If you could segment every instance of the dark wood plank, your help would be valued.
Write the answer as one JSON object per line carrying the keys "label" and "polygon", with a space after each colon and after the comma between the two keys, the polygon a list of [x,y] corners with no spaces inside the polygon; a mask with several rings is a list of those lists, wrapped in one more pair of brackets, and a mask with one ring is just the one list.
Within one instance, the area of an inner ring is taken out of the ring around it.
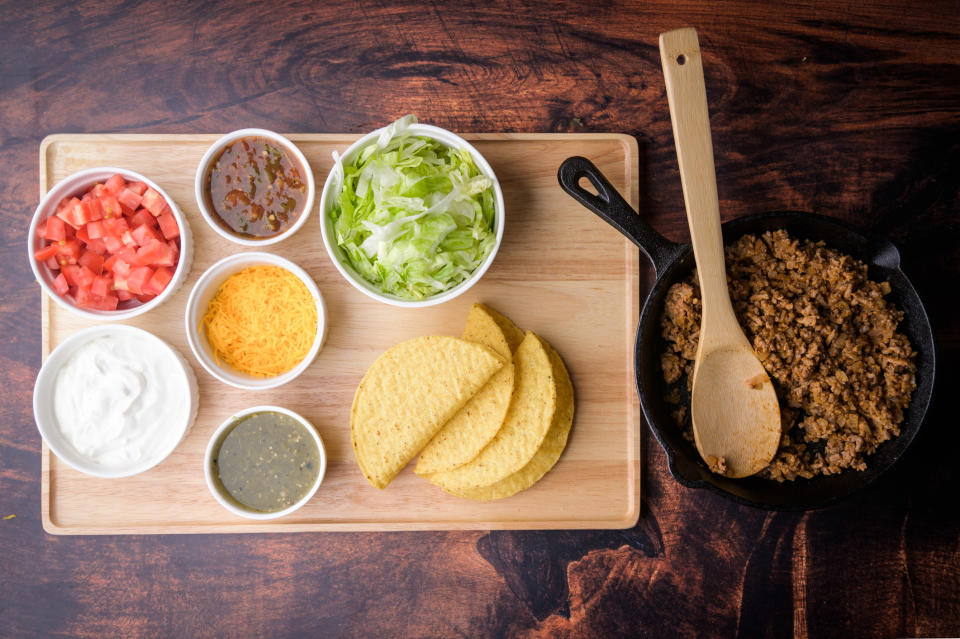
{"label": "dark wood plank", "polygon": [[[958,432],[949,402],[960,379],[951,367],[960,353],[960,216],[960,5],[956,2],[696,3],[459,2],[245,3],[0,2],[0,160],[6,169],[0,188],[6,223],[0,227],[0,320],[4,393],[0,397],[0,518],[0,556],[2,636],[525,636],[536,637],[651,636],[948,636],[960,633],[960,510],[956,509]],[[823,212],[893,237],[933,319],[941,363],[933,408],[916,443],[896,468],[867,491],[830,509],[811,513],[767,513],[734,505],[712,494],[684,489],[670,478],[657,443],[645,434],[645,508],[636,529],[612,532],[358,534],[96,538],[55,538],[42,533],[39,519],[39,439],[31,419],[32,382],[39,365],[39,294],[23,255],[25,229],[38,197],[36,157],[40,139],[52,132],[220,132],[247,125],[302,132],[363,132],[410,111],[438,125],[461,131],[614,131],[634,134],[642,144],[642,214],[673,240],[685,240],[686,228],[656,42],[658,32],[685,25],[698,26],[704,53],[723,216],[786,208]]]}

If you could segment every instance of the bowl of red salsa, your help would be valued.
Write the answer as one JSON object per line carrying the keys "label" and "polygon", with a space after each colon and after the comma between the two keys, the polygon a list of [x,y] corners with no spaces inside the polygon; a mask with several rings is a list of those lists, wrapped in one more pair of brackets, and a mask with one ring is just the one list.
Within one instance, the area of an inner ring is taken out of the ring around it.
{"label": "bowl of red salsa", "polygon": [[315,181],[307,159],[293,143],[279,134],[263,129],[248,128],[235,131],[220,138],[206,151],[199,164],[195,180],[195,194],[202,215],[213,230],[226,239],[245,246],[263,246],[278,242],[290,236],[303,226],[313,206],[315,195]]}
{"label": "bowl of red salsa", "polygon": [[97,320],[124,320],[141,314],[169,299],[184,282],[192,264],[192,235],[186,219],[174,201],[160,186],[141,174],[121,168],[99,167],[79,171],[58,182],[42,199],[33,216],[28,235],[29,260],[36,278],[45,292],[57,303],[78,315]]}

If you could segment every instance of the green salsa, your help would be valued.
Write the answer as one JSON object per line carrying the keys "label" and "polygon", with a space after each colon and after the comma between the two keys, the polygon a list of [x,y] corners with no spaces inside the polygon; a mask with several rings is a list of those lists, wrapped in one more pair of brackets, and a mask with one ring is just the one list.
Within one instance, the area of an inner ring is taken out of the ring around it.
{"label": "green salsa", "polygon": [[247,508],[268,513],[284,510],[299,501],[310,491],[318,476],[320,460],[318,446],[305,424],[283,413],[266,411],[251,414],[238,419],[222,440],[213,462],[215,472],[222,486],[232,498]]}

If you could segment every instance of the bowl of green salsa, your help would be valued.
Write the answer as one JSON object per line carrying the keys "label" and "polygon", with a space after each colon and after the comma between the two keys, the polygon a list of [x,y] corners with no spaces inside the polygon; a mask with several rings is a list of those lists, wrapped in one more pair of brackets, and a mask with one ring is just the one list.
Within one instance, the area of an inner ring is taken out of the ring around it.
{"label": "bowl of green salsa", "polygon": [[326,467],[326,455],[322,440],[310,422],[293,411],[278,406],[257,406],[239,412],[222,423],[212,436],[206,450],[204,468],[207,485],[216,500],[226,509],[240,516],[261,520],[282,517],[300,508],[313,497],[323,480]]}

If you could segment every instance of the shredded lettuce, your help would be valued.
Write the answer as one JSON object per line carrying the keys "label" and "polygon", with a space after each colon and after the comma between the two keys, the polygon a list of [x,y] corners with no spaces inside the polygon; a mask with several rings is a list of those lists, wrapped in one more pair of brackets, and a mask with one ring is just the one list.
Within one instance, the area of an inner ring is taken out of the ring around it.
{"label": "shredded lettuce", "polygon": [[418,120],[409,114],[386,127],[376,141],[363,148],[354,161],[347,163],[335,155],[335,174],[341,183],[339,194],[330,210],[336,242],[348,262],[358,274],[385,293],[409,300],[421,300],[447,290],[466,280],[491,252],[495,243],[493,186],[491,179],[481,174],[468,150],[451,148],[437,141],[408,133],[407,128]]}

